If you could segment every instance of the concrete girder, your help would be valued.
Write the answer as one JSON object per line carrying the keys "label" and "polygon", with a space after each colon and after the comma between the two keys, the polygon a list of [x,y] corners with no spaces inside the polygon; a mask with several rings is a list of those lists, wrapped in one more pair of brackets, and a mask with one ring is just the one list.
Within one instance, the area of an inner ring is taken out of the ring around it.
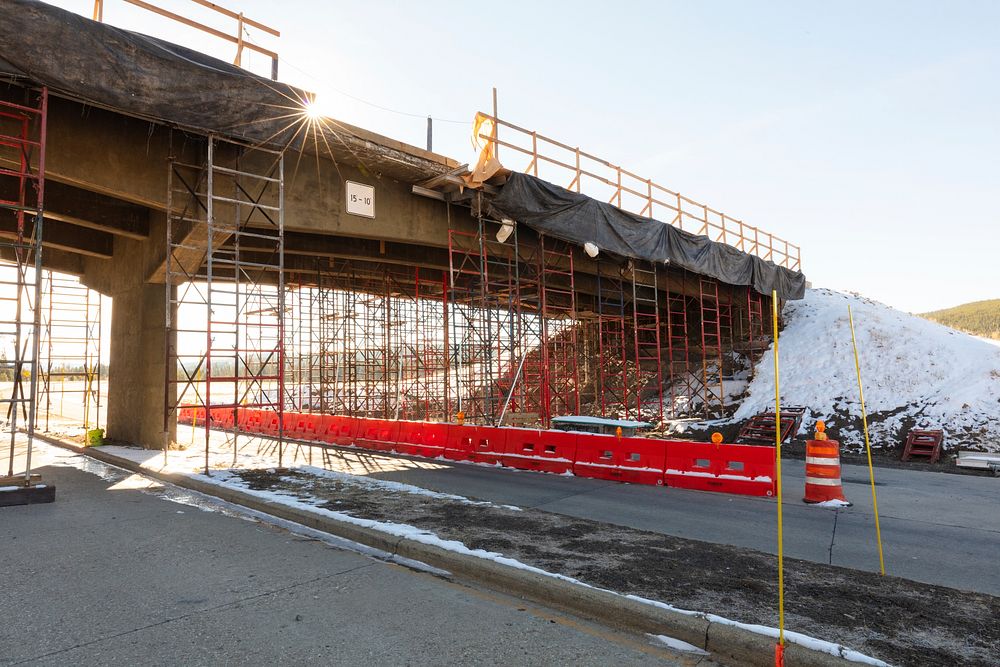
{"label": "concrete girder", "polygon": [[[116,199],[57,182],[47,182],[45,190],[45,218],[103,232],[127,236],[139,240],[143,240],[148,237],[148,209]],[[0,184],[0,199],[13,200],[17,198],[16,185],[14,179],[1,179]]]}
{"label": "concrete girder", "polygon": [[[80,228],[70,224],[53,220],[46,214],[44,220],[42,246],[46,249],[56,249],[102,259],[109,259],[113,257],[113,235],[92,230],[82,233]],[[17,227],[14,218],[0,217],[0,238],[17,239]],[[25,221],[24,237],[29,238],[32,234],[34,223],[33,218]],[[43,251],[43,262],[46,255]]]}
{"label": "concrete girder", "polygon": [[[191,164],[204,164],[204,139],[168,127],[53,97],[50,102],[46,164],[47,179],[117,198],[154,209],[165,210],[167,163],[169,156]],[[433,245],[447,245],[448,216],[445,203],[412,195],[409,185],[368,169],[360,156],[358,167],[335,161],[329,156],[293,155],[286,160],[285,229],[402,241],[420,238]],[[346,179],[375,186],[375,220],[347,213],[343,195]],[[471,227],[475,222],[464,210],[453,208],[454,223]]]}

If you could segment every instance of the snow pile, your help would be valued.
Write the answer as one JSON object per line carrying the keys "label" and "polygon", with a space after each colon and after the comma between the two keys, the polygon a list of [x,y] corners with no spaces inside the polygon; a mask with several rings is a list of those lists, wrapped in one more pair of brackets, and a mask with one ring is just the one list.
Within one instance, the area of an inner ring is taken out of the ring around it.
{"label": "snow pile", "polygon": [[[993,435],[992,423],[1000,412],[1000,349],[980,339],[858,296],[822,289],[810,289],[803,300],[786,303],[784,314],[786,325],[779,338],[782,405],[802,405],[809,408],[802,430],[810,429],[816,419],[826,419],[831,435],[850,447],[863,447],[860,406],[848,314],[848,304],[853,312],[873,447],[897,446],[912,427],[944,429],[946,446],[1000,451],[1000,440]],[[774,407],[773,351],[769,350],[760,361],[747,395],[733,419],[742,420]]]}

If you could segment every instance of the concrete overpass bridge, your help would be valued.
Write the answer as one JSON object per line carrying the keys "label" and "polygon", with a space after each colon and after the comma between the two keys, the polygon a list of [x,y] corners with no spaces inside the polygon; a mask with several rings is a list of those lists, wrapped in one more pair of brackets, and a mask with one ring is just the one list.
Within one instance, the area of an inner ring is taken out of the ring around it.
{"label": "concrete overpass bridge", "polygon": [[[14,0],[1,9],[0,41],[13,46],[0,56],[2,131],[0,197],[13,214],[0,216],[1,249],[11,275],[6,334],[19,340],[9,365],[34,377],[46,374],[30,342],[41,334],[42,280],[32,267],[68,274],[113,300],[107,405],[107,436],[156,448],[172,440],[179,405],[244,406],[445,421],[461,410],[472,421],[547,425],[552,415],[580,413],[661,421],[721,415],[770,339],[770,297],[799,298],[803,283],[796,247],[599,159],[486,114],[478,116],[475,131],[485,145],[474,167],[308,111],[308,94],[183,48],[100,24],[31,0]],[[26,412],[35,395],[16,384],[8,407]],[[565,190],[545,182],[546,169],[565,169],[573,177]],[[586,180],[611,189],[611,203],[587,196]],[[526,175],[501,166],[500,154],[513,163],[528,159]],[[34,293],[36,309],[17,307],[19,296]]]}

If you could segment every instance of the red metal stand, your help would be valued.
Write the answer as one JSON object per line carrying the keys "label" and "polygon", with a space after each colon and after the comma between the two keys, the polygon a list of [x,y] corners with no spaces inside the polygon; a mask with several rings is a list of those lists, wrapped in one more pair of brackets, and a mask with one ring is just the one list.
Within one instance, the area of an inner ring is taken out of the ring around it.
{"label": "red metal stand", "polygon": [[907,435],[901,460],[908,461],[915,457],[924,458],[930,463],[935,463],[940,459],[943,436],[943,430],[923,430],[913,429]]}

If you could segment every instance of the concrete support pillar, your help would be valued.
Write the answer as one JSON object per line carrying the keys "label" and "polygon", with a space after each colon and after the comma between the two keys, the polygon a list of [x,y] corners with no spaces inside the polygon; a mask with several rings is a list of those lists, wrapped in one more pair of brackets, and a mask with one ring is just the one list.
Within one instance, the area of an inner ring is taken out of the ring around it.
{"label": "concrete support pillar", "polygon": [[150,239],[141,241],[119,236],[115,238],[113,260],[88,259],[83,276],[85,284],[112,298],[110,339],[109,384],[107,400],[107,437],[153,449],[161,449],[165,442],[176,441],[176,422],[164,429],[165,381],[166,292],[164,284],[146,282],[153,268],[163,261],[163,242],[165,235],[165,217],[161,212],[150,215]]}
{"label": "concrete support pillar", "polygon": [[[107,428],[107,437],[151,448],[162,448],[165,438],[164,426],[165,366],[165,290],[163,285],[140,283],[113,293],[110,353]],[[176,421],[170,425],[170,442],[176,440]]]}

